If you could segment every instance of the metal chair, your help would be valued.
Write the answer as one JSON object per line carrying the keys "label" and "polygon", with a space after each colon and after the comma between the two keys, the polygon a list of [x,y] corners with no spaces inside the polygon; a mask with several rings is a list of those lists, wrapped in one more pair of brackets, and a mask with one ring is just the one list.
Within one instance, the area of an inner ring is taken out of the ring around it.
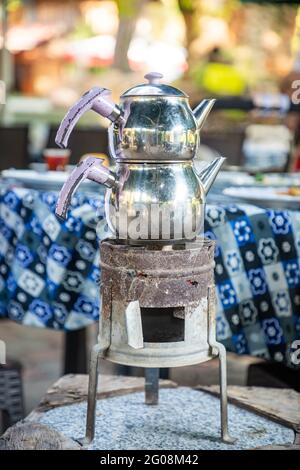
{"label": "metal chair", "polygon": [[[88,128],[77,128],[73,131],[69,141],[69,147],[71,151],[70,164],[77,164],[82,155],[89,153],[107,153],[108,144],[107,133],[107,129],[99,127],[90,127]],[[57,127],[51,127],[49,133],[47,145],[48,148],[56,148],[55,138],[57,131]]]}
{"label": "metal chair", "polygon": [[18,169],[27,168],[29,163],[28,146],[28,133],[29,129],[28,126],[0,126],[0,171],[6,169],[10,168],[14,168]]}
{"label": "metal chair", "polygon": [[218,153],[227,158],[226,165],[243,165],[244,157],[242,149],[243,143],[245,136],[244,129],[235,129],[231,132],[226,131],[222,132],[213,130],[204,129],[201,134],[201,144],[206,145]]}
{"label": "metal chair", "polygon": [[10,361],[5,365],[0,365],[0,418],[1,416],[0,425],[2,420],[2,426],[0,426],[0,434],[4,432],[8,428],[20,420],[24,417],[24,411],[22,383],[22,369],[20,363]]}

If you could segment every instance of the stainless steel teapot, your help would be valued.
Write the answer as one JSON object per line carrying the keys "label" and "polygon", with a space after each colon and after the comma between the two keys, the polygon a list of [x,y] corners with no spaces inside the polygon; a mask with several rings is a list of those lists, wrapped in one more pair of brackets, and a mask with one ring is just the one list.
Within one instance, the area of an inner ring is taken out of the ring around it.
{"label": "stainless steel teapot", "polygon": [[119,106],[111,102],[109,89],[101,88],[94,88],[87,92],[68,112],[64,118],[57,133],[56,142],[60,147],[66,147],[71,133],[78,120],[86,111],[91,110],[109,119],[111,123],[108,130],[110,155],[116,160],[116,171],[112,172],[103,166],[98,158],[88,157],[75,168],[61,190],[56,207],[56,214],[65,219],[68,207],[72,195],[82,180],[86,178],[107,186],[105,211],[109,227],[116,238],[130,243],[163,242],[167,243],[194,239],[201,229],[203,220],[205,198],[225,159],[220,157],[197,173],[193,164],[193,159],[197,152],[199,141],[199,132],[215,101],[205,99],[192,111],[185,93],[174,87],[160,83],[161,74],[152,72],[145,76],[148,82],[129,89],[121,97],[121,101]]}

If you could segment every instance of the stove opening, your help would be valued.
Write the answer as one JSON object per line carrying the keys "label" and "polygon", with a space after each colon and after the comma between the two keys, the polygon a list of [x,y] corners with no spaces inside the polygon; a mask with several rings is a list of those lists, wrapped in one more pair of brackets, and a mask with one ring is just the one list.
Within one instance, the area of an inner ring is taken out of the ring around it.
{"label": "stove opening", "polygon": [[172,342],[177,342],[184,341],[184,307],[176,308],[141,308],[141,315],[143,331],[144,342],[157,342],[161,343]]}

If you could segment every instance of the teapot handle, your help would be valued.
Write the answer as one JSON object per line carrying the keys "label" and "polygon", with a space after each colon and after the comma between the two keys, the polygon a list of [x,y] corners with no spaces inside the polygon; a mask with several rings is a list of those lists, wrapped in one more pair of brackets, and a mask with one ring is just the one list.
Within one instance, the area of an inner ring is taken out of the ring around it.
{"label": "teapot handle", "polygon": [[66,114],[61,123],[56,136],[55,141],[58,146],[62,148],[67,148],[69,137],[80,117],[87,111],[92,110],[101,115],[113,121],[115,121],[121,117],[121,109],[110,100],[111,91],[105,88],[94,87],[83,95],[78,102],[73,105]]}
{"label": "teapot handle", "polygon": [[117,185],[115,175],[101,164],[102,160],[94,157],[87,157],[86,159],[80,162],[74,169],[63,186],[59,194],[56,206],[55,213],[59,218],[66,219],[68,209],[72,196],[82,181],[86,179],[102,184],[108,187],[112,187]]}

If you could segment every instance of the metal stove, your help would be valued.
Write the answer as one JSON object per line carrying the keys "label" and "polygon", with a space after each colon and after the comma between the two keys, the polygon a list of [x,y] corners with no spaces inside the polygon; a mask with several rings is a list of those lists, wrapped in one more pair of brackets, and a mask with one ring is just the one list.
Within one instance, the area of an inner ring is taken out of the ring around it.
{"label": "metal stove", "polygon": [[96,403],[96,397],[99,369],[98,363],[101,358],[120,364],[145,368],[145,403],[151,405],[157,405],[159,394],[159,368],[183,366],[195,364],[219,357],[220,375],[221,435],[224,442],[234,442],[228,432],[226,374],[226,351],[224,346],[216,340],[216,304],[214,278],[214,250],[215,242],[207,239],[198,239],[187,245],[153,245],[137,246],[123,245],[113,240],[105,240],[100,244],[101,266],[101,295],[102,303],[98,341],[92,350],[90,362],[86,435],[81,444],[88,444],[94,439]]}
{"label": "metal stove", "polygon": [[222,439],[231,443],[227,428],[226,367],[226,352],[224,347],[216,341],[215,319],[214,256],[214,242],[195,238],[202,232],[206,197],[224,161],[221,156],[199,169],[193,159],[198,155],[199,133],[215,101],[205,98],[192,112],[186,93],[159,81],[164,77],[156,71],[145,75],[147,82],[133,87],[121,94],[119,106],[112,102],[109,89],[95,87],[84,94],[67,113],[61,124],[55,142],[61,147],[66,147],[73,128],[84,113],[91,110],[107,118],[111,123],[108,129],[109,151],[115,163],[114,171],[105,167],[99,158],[90,156],[79,163],[69,176],[60,193],[56,208],[56,215],[65,219],[72,195],[83,180],[88,179],[106,186],[105,207],[106,220],[114,239],[101,242],[101,290],[102,304],[98,344],[94,347],[91,356],[86,437],[84,442],[90,442],[94,436],[98,363],[100,357],[121,364],[144,367],[146,371],[146,404],[158,404],[159,368],[189,365],[206,361],[218,355],[220,363],[221,407]]}

